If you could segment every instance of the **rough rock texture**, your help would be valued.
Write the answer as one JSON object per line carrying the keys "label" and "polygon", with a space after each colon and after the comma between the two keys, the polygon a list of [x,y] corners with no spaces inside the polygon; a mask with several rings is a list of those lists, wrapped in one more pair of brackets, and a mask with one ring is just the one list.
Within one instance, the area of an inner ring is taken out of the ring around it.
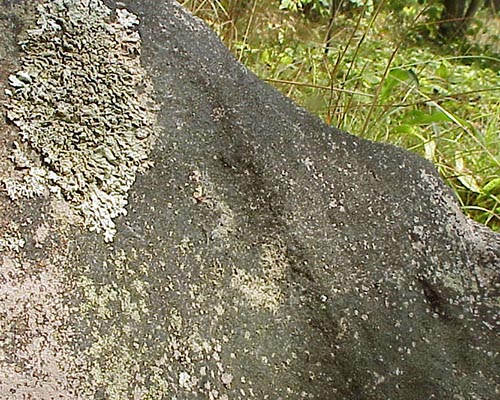
{"label": "rough rock texture", "polygon": [[[106,243],[101,232],[88,232],[70,199],[43,186],[36,197],[10,199],[6,183],[13,179],[28,182],[31,171],[19,152],[28,151],[38,167],[53,171],[57,163],[44,160],[7,118],[0,120],[0,307],[0,399],[301,399],[492,399],[500,397],[500,237],[463,217],[452,195],[429,163],[397,147],[367,142],[327,126],[292,103],[236,62],[211,31],[173,1],[129,1],[105,1],[111,13],[103,13],[103,22],[114,22],[117,9],[125,9],[139,17],[140,48],[141,62],[154,87],[158,137],[148,159],[155,165],[136,177],[128,193],[127,215],[115,219],[117,232],[112,243]],[[0,102],[8,111],[13,98],[4,93],[12,74],[21,80],[23,52],[17,41],[36,26],[38,2],[2,1],[0,8]],[[100,1],[86,0],[90,9],[104,7]],[[103,84],[115,89],[116,82],[103,76]],[[55,1],[70,10],[73,0]],[[55,52],[78,51],[56,46]]]}

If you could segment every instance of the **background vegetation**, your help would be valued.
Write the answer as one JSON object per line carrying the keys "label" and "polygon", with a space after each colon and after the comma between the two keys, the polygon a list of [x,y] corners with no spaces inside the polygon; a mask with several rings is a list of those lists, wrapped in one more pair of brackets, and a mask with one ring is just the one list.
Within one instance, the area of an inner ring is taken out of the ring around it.
{"label": "background vegetation", "polygon": [[319,116],[327,123],[368,139],[393,143],[420,154],[434,163],[447,183],[453,188],[465,212],[478,221],[500,231],[500,144],[499,133],[500,101],[500,19],[497,10],[500,1],[346,0],[184,0],[183,5],[208,22],[241,62],[301,105]]}

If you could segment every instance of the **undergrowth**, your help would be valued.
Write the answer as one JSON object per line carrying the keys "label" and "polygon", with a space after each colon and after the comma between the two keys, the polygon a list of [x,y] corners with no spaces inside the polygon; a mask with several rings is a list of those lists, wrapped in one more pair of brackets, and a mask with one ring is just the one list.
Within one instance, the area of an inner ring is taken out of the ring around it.
{"label": "undergrowth", "polygon": [[429,16],[439,11],[410,0],[400,7],[356,8],[348,13],[336,15],[328,50],[324,51],[329,20],[326,15],[307,18],[297,12],[279,8],[280,1],[253,0],[248,2],[209,0],[187,0],[182,4],[209,23],[239,60],[261,77],[329,124],[371,140],[389,142],[418,153],[434,163],[445,180],[453,189],[464,211],[471,217],[495,230],[500,230],[500,145],[499,132],[500,102],[500,59],[497,43],[500,36],[500,20],[484,12],[469,31],[466,39],[444,46],[436,42],[436,26]]}

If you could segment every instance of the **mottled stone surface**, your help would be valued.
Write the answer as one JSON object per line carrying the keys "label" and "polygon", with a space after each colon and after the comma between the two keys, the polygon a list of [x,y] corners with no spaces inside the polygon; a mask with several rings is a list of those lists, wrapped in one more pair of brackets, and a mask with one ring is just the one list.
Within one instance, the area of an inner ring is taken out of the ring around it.
{"label": "mottled stone surface", "polygon": [[[68,200],[47,189],[32,198],[12,200],[2,185],[0,196],[0,398],[11,399],[167,399],[494,399],[500,395],[500,237],[463,217],[453,197],[429,163],[396,147],[368,142],[328,127],[262,82],[235,60],[206,26],[172,1],[105,1],[110,10],[125,9],[138,16],[142,65],[154,86],[153,98],[158,105],[158,137],[148,159],[155,164],[136,179],[128,193],[127,215],[115,219],[117,232],[112,243],[105,243],[101,233],[87,231]],[[23,55],[16,42],[36,23],[36,2],[2,1],[0,9],[0,104],[7,105],[8,77],[20,70]],[[16,155],[19,129],[4,118],[0,120],[0,180],[25,178],[28,172]],[[39,159],[40,167],[51,167]]]}

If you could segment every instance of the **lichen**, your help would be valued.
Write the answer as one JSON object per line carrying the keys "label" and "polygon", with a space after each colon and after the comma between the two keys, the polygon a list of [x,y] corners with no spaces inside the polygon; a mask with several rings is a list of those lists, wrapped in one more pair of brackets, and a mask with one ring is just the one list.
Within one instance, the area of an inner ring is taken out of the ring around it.
{"label": "lichen", "polygon": [[82,379],[82,364],[70,347],[69,342],[74,333],[68,323],[72,309],[67,305],[67,295],[71,289],[64,275],[55,264],[48,259],[43,262],[31,262],[25,259],[21,261],[17,254],[10,254],[0,254],[0,332],[0,398],[13,400],[30,399],[51,399],[55,398],[63,400],[76,399],[83,400],[89,398],[77,392],[78,381]]}
{"label": "lichen", "polygon": [[260,265],[262,276],[252,274],[242,269],[236,268],[231,281],[231,286],[241,292],[250,307],[256,309],[265,309],[273,313],[278,311],[283,301],[282,296],[281,284],[284,280],[288,265],[282,244],[272,244],[264,244],[261,248]]}
{"label": "lichen", "polygon": [[[84,266],[86,273],[75,282],[81,301],[77,312],[83,328],[90,334],[82,338],[82,358],[85,362],[87,377],[79,389],[89,398],[103,398],[114,400],[129,398],[148,400],[170,398],[180,395],[191,398],[224,398],[224,391],[229,391],[232,379],[230,365],[222,361],[225,343],[229,341],[227,335],[211,331],[207,336],[207,327],[199,324],[198,318],[204,315],[213,299],[202,296],[203,288],[192,286],[185,296],[185,305],[191,305],[188,312],[168,295],[179,289],[174,282],[164,282],[159,292],[149,280],[157,271],[154,266],[144,261],[144,250],[131,247],[127,252],[120,250],[106,259],[103,266],[107,276],[90,276],[91,266]],[[161,307],[167,310],[163,315],[155,311],[156,302],[152,296],[163,299]],[[224,313],[223,306],[218,306],[212,321],[216,322]]]}
{"label": "lichen", "polygon": [[22,138],[40,159],[32,163],[41,165],[39,170],[18,154],[13,154],[14,162],[22,161],[28,171],[24,179],[3,180],[10,198],[31,197],[41,194],[43,185],[55,192],[83,216],[86,226],[91,230],[104,233],[105,240],[111,241],[116,231],[113,219],[126,213],[127,193],[135,180],[136,173],[147,166],[147,157],[154,141],[155,105],[151,98],[152,86],[140,62],[141,40],[136,28],[139,22],[136,16],[125,10],[117,10],[116,15],[99,0],[55,0],[38,5],[36,27],[26,32],[20,46],[22,51],[21,70],[9,77],[7,116],[19,129]]}
{"label": "lichen", "polygon": [[226,240],[236,230],[235,223],[235,215],[233,211],[228,205],[226,201],[216,194],[216,190],[214,188],[214,184],[205,170],[202,174],[199,169],[194,169],[189,176],[189,180],[193,183],[194,190],[192,196],[196,203],[216,212],[219,216],[216,225],[209,234],[209,239],[215,242],[219,245],[221,240]]}
{"label": "lichen", "polygon": [[43,194],[45,187],[45,181],[47,173],[44,169],[33,167],[29,171],[23,178],[22,180],[15,178],[5,178],[3,181],[7,194],[11,199],[16,200],[22,197],[28,198],[32,198]]}
{"label": "lichen", "polygon": [[26,242],[22,237],[19,231],[19,228],[14,224],[10,224],[8,228],[0,237],[0,254],[4,252],[12,251],[14,252],[18,252],[25,246]]}

